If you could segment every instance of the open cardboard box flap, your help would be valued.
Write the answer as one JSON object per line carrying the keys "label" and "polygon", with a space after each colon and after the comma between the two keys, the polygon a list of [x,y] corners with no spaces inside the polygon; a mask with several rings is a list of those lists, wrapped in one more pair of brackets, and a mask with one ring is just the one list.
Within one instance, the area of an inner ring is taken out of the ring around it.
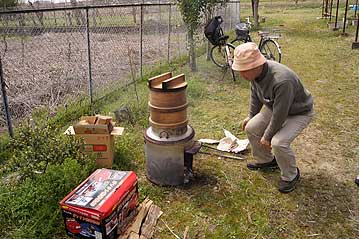
{"label": "open cardboard box flap", "polygon": [[[114,127],[110,134],[111,135],[115,136],[119,136],[123,134],[124,128],[122,127]],[[75,135],[75,132],[73,126],[69,126],[64,133],[64,134],[69,135]],[[82,134],[78,134],[76,135],[80,135]]]}
{"label": "open cardboard box flap", "polygon": [[75,134],[110,134],[115,126],[115,122],[112,122],[112,117],[108,116],[98,115],[94,116],[83,116],[81,117],[79,122],[73,125],[73,128],[75,132]]}

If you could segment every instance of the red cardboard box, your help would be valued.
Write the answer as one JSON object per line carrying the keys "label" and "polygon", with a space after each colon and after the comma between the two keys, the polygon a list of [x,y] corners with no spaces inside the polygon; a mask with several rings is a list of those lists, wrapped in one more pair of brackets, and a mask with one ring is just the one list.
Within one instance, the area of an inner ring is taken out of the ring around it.
{"label": "red cardboard box", "polygon": [[98,169],[93,173],[83,182],[69,194],[59,203],[61,208],[67,234],[74,238],[114,239],[120,231],[126,227],[129,218],[134,216],[135,210],[138,203],[138,196],[137,177],[133,171],[119,171],[107,169]]}

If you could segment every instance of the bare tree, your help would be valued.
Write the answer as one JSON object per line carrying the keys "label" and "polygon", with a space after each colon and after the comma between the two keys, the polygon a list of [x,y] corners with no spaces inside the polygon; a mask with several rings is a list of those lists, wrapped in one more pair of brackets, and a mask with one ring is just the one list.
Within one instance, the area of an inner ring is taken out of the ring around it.
{"label": "bare tree", "polygon": [[254,26],[257,27],[259,26],[259,0],[251,0],[252,8],[252,15],[254,19]]}
{"label": "bare tree", "polygon": [[137,23],[136,20],[137,7],[132,7],[132,12],[133,20],[135,24]]}
{"label": "bare tree", "polygon": [[[82,13],[80,9],[76,9],[75,11],[74,9],[75,20],[76,18],[77,25],[84,25],[86,21],[85,18]],[[73,6],[77,6],[77,1],[75,0],[70,0],[71,5]]]}
{"label": "bare tree", "polygon": [[[35,12],[35,14],[38,20],[42,27],[44,27],[43,16],[43,12]],[[30,1],[28,1],[28,3],[32,9],[37,9],[39,8],[39,4],[41,4],[37,1],[35,2],[36,6],[34,6],[34,4]],[[37,23],[33,17],[32,19],[33,21],[35,26],[37,26]]]}

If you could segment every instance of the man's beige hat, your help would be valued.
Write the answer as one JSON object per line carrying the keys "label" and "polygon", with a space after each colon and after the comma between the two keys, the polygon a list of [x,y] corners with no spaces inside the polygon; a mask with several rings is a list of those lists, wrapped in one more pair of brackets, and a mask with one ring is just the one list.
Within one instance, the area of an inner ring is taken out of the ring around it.
{"label": "man's beige hat", "polygon": [[248,42],[240,45],[235,48],[234,55],[234,60],[232,65],[232,69],[238,71],[244,71],[252,69],[257,67],[265,63],[266,62],[266,58],[262,55],[258,48],[256,44],[252,42]]}

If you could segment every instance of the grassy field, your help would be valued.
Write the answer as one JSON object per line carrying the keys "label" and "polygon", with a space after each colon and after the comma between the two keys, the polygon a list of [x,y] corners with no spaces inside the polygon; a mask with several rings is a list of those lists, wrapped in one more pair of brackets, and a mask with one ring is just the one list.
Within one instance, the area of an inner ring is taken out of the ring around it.
{"label": "grassy field", "polygon": [[[267,27],[280,26],[285,33],[283,38],[279,40],[283,50],[283,63],[294,69],[315,97],[316,119],[292,145],[297,153],[298,164],[302,172],[302,180],[297,190],[289,195],[282,195],[277,190],[279,172],[251,172],[246,169],[246,161],[253,159],[250,154],[246,154],[246,160],[242,162],[197,155],[194,164],[197,180],[184,188],[162,188],[154,187],[145,180],[141,181],[143,193],[154,199],[165,212],[156,232],[156,238],[173,238],[164,222],[180,236],[189,225],[191,238],[359,238],[359,189],[352,183],[359,171],[357,160],[359,148],[358,119],[358,99],[357,92],[359,73],[357,66],[359,62],[358,51],[351,50],[352,34],[348,37],[341,36],[339,32],[333,32],[326,27],[326,20],[316,19],[320,14],[320,9],[296,8],[298,9],[283,9],[277,12],[263,11],[262,15],[267,16]],[[184,69],[178,71],[185,72],[190,85],[188,90],[190,102],[189,112],[191,125],[195,128],[197,138],[211,138],[218,139],[222,137],[224,128],[242,138],[246,137],[240,129],[241,120],[247,115],[249,87],[248,83],[241,80],[233,83],[228,72],[222,80],[223,73],[201,57],[199,61],[200,68],[198,74],[193,74]],[[348,31],[354,31],[352,26]]]}
{"label": "grassy field", "polygon": [[[189,227],[189,238],[209,238],[213,239],[234,238],[359,238],[359,188],[352,182],[359,173],[358,155],[359,151],[358,108],[359,99],[357,94],[359,85],[359,50],[351,50],[354,28],[348,28],[349,37],[341,36],[340,31],[334,32],[327,28],[325,19],[316,19],[322,13],[320,8],[297,8],[261,9],[261,16],[266,16],[266,23],[261,26],[265,28],[279,27],[284,33],[279,42],[282,48],[283,62],[297,72],[306,87],[312,92],[315,102],[316,118],[294,142],[293,146],[297,154],[298,165],[301,170],[302,179],[297,189],[288,195],[281,194],[276,190],[279,179],[279,172],[252,172],[247,170],[246,162],[253,159],[249,152],[244,155],[245,160],[238,161],[199,154],[195,156],[194,163],[195,180],[186,186],[178,187],[158,187],[147,181],[145,174],[145,160],[143,138],[143,132],[148,126],[148,90],[144,82],[138,85],[139,102],[136,101],[133,87],[129,87],[98,107],[99,112],[106,114],[123,105],[129,105],[136,121],[135,125],[125,124],[125,133],[117,142],[114,168],[120,170],[134,170],[139,177],[140,198],[148,197],[161,207],[164,213],[159,221],[153,238],[175,238],[168,228],[181,237],[187,226]],[[185,73],[188,83],[189,119],[196,132],[196,139],[203,138],[219,139],[223,137],[223,129],[227,129],[240,138],[246,137],[241,130],[241,121],[248,113],[249,84],[240,78],[234,83],[229,73],[220,71],[212,62],[207,62],[202,55],[198,60],[199,71],[195,73],[190,72],[186,65],[174,65],[151,74],[172,70],[175,74]],[[53,238],[62,238],[64,229],[60,213],[56,211],[51,214],[51,221],[61,226],[53,230]],[[18,233],[29,224],[25,222],[22,227],[15,229],[0,222],[0,228],[12,236],[6,238],[23,238],[24,233]],[[64,182],[70,183],[70,172],[65,170],[66,176]],[[79,170],[75,163],[67,162],[74,169]],[[36,226],[30,225],[28,230],[32,230],[35,235]],[[57,170],[62,171],[55,167],[49,169],[52,174]],[[243,9],[243,15],[248,14],[248,9]],[[50,209],[54,211],[57,205],[52,205]],[[5,195],[0,193],[0,199]]]}

